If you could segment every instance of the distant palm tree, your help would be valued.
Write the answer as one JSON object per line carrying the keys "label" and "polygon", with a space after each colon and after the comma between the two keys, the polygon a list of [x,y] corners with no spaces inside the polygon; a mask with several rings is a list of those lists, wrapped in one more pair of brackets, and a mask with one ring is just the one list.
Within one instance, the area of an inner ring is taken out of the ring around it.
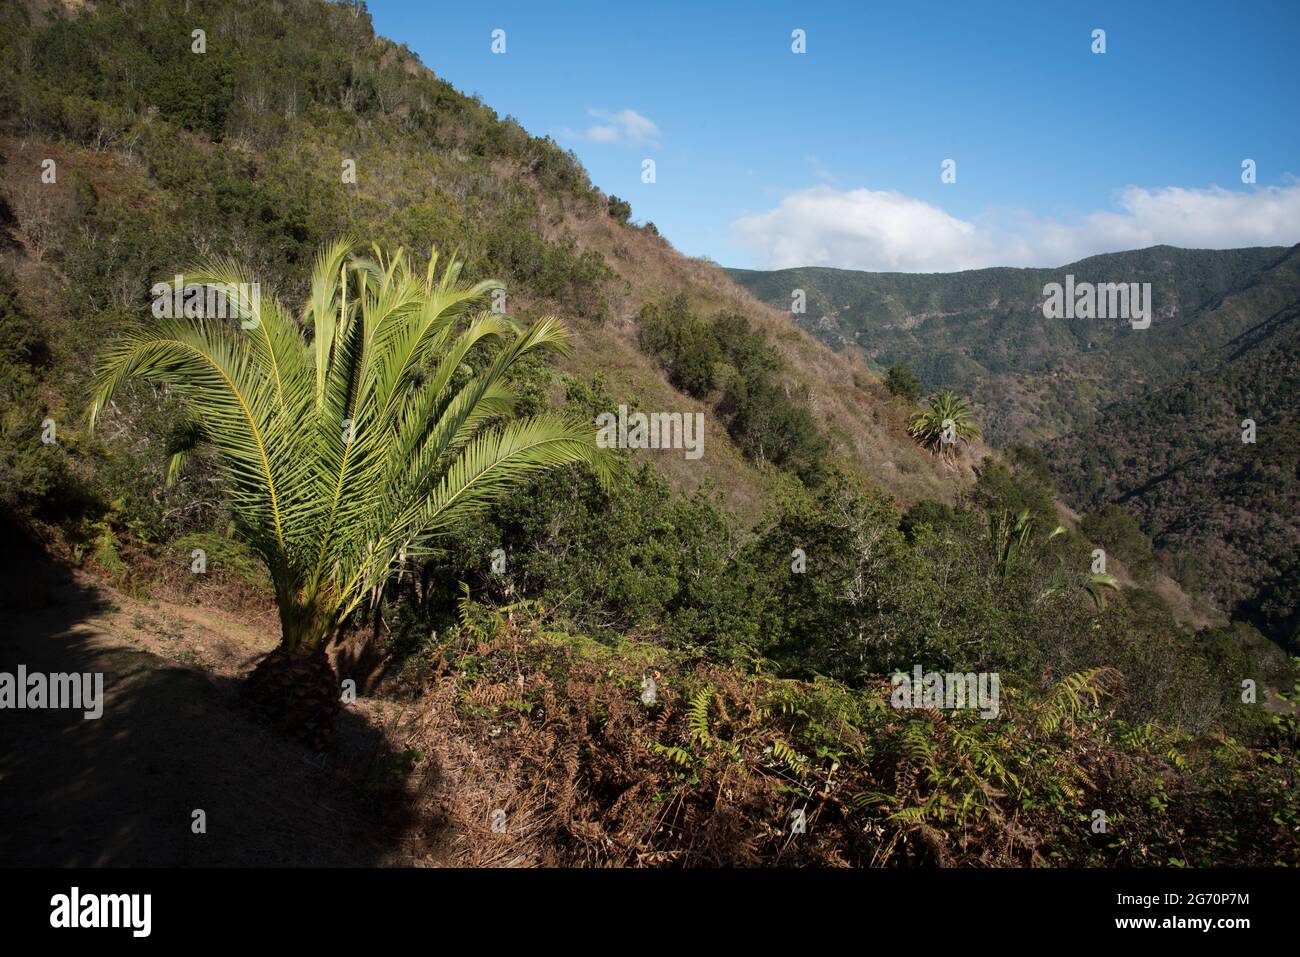
{"label": "distant palm tree", "polygon": [[991,548],[994,569],[998,578],[1005,580],[1018,562],[1025,551],[1033,530],[1034,520],[1029,509],[1022,510],[1013,520],[1008,511],[1004,509],[998,513],[990,513],[988,517],[989,541]]}
{"label": "distant palm tree", "polygon": [[1117,592],[1121,590],[1119,582],[1115,577],[1106,573],[1092,573],[1085,579],[1083,587],[1093,601],[1097,609],[1101,610],[1105,608],[1105,589]]}
{"label": "distant palm tree", "polygon": [[967,400],[950,391],[930,396],[928,407],[918,410],[911,421],[909,432],[924,448],[949,460],[955,457],[958,443],[980,437],[981,433],[978,426],[973,420],[973,412]]}
{"label": "distant palm tree", "polygon": [[[481,309],[496,282],[464,283],[454,259],[436,279],[436,250],[423,276],[413,271],[403,250],[388,258],[376,246],[371,257],[355,256],[352,243],[340,239],[320,251],[311,276],[310,293],[297,318],[268,297],[238,296],[238,320],[167,319],[128,335],[105,351],[95,384],[90,417],[91,428],[123,383],[136,378],[164,382],[180,396],[199,433],[219,453],[238,529],[269,569],[281,621],[281,645],[257,667],[244,690],[256,708],[275,722],[322,742],[338,711],[339,687],[323,647],[367,596],[384,584],[400,561],[419,557],[440,534],[466,515],[484,508],[541,470],[576,462],[589,463],[604,478],[608,461],[596,447],[593,425],[549,414],[514,420],[508,374],[523,357],[536,350],[565,350],[566,332],[558,321],[546,317],[525,330],[506,317]],[[186,283],[226,291],[250,281],[234,263],[218,260],[186,275]],[[501,348],[477,374],[464,362],[476,345],[495,340]]]}
{"label": "distant palm tree", "polygon": [[[1022,510],[1013,520],[1006,509],[997,514],[990,513],[988,520],[989,535],[994,569],[999,579],[1005,580],[1028,551],[1031,544],[1035,520],[1029,509]],[[1105,609],[1105,590],[1121,591],[1120,582],[1113,576],[1103,572],[1090,574],[1082,580],[1082,587],[1099,611]],[[1046,545],[1067,533],[1067,529],[1060,524],[1041,543]],[[1049,587],[1039,596],[1039,600],[1061,591],[1063,586],[1058,583]]]}

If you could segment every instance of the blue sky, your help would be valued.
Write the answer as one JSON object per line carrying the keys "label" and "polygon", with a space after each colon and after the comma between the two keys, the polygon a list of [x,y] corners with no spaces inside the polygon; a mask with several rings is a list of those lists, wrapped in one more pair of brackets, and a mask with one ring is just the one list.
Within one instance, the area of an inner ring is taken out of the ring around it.
{"label": "blue sky", "polygon": [[[730,265],[765,268],[807,264],[928,271],[988,265],[1055,265],[1092,253],[1155,243],[1221,247],[1300,242],[1300,2],[1222,3],[642,3],[485,3],[449,5],[410,0],[378,0],[369,4],[378,33],[408,45],[438,74],[539,135],[549,134],[577,153],[598,187],[632,201],[636,220],[652,220],[679,250]],[[506,54],[491,53],[491,31],[506,30]],[[791,30],[806,30],[807,53],[792,53]],[[656,160],[656,183],[640,182],[644,158]],[[1241,182],[1243,159],[1255,160],[1257,184]],[[1092,30],[1105,29],[1106,53],[1092,53]],[[956,183],[941,183],[941,163],[956,161]]]}

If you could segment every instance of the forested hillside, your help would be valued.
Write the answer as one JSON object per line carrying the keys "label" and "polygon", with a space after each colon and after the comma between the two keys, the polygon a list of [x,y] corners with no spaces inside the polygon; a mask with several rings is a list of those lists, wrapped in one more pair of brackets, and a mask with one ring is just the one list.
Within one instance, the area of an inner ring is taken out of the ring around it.
{"label": "forested hillside", "polygon": [[[401,46],[374,36],[362,7],[342,4],[293,19],[298,5],[197,4],[191,9],[207,23],[207,52],[191,53],[191,24],[170,5],[161,3],[123,11],[100,5],[89,18],[56,23],[34,39],[25,33],[36,6],[7,8],[6,58],[21,68],[5,95],[11,135],[0,147],[8,169],[10,204],[31,235],[23,286],[72,287],[57,307],[70,320],[99,329],[145,303],[151,282],[202,255],[234,255],[291,297],[302,285],[305,266],[324,240],[347,231],[373,241],[458,252],[470,278],[492,277],[506,283],[510,313],[525,318],[559,311],[589,331],[574,338],[574,357],[560,368],[585,378],[600,370],[614,400],[656,409],[703,408],[709,420],[710,453],[689,469],[657,455],[677,487],[690,490],[710,481],[738,505],[761,501],[767,482],[727,437],[733,426],[714,401],[689,403],[636,346],[636,318],[644,304],[682,294],[702,317],[738,313],[763,330],[780,363],[774,377],[827,435],[829,453],[853,464],[870,458],[880,481],[907,499],[948,494],[949,480],[906,440],[905,421],[863,365],[830,353],[745,297],[714,266],[677,255],[651,225],[631,225],[627,204],[600,193],[573,156],[441,81]],[[41,190],[41,160],[56,160],[64,190]],[[88,348],[92,340],[70,328],[67,340]]]}
{"label": "forested hillside", "polygon": [[1053,471],[1068,499],[1089,511],[1113,501],[1137,516],[1158,547],[1170,551],[1179,577],[1190,590],[1209,592],[1237,617],[1247,618],[1294,649],[1300,626],[1300,380],[1300,304],[1292,304],[1195,361],[1201,370],[1174,384],[1106,409],[1096,422],[1047,446]]}
{"label": "forested hillside", "polygon": [[[769,271],[729,270],[729,274],[766,303],[790,311],[792,289],[806,291],[807,311],[790,317],[835,348],[856,347],[880,370],[898,362],[908,362],[929,389],[953,388],[970,393],[985,415],[986,432],[996,445],[1054,437],[1086,423],[1106,404],[1176,379],[1195,354],[1245,332],[1251,325],[1300,297],[1297,253],[1281,248],[1189,250],[1161,247],[1103,255],[1051,269],[994,268],[947,274],[870,273],[824,268]],[[1062,281],[1071,274],[1077,283],[1151,283],[1152,321],[1150,329],[1133,329],[1125,319],[1056,319],[1043,316],[1044,285]]]}
{"label": "forested hillside", "polygon": [[[1073,508],[1093,513],[1109,503],[1123,508],[1163,552],[1164,567],[1189,591],[1206,594],[1232,615],[1249,619],[1292,648],[1296,638],[1296,564],[1300,557],[1295,419],[1300,390],[1295,373],[1295,342],[1300,333],[1300,249],[1191,250],[1155,248],[1101,256],[1049,270],[994,269],[939,275],[877,274],[828,269],[786,270],[768,273],[731,270],[732,275],[766,301],[778,304],[796,286],[808,291],[809,311],[792,317],[836,346],[855,345],[881,367],[902,362],[916,371],[926,387],[968,390],[994,445],[1043,441],[1052,474]],[[1122,319],[1050,319],[1043,316],[1044,286],[1069,274],[1079,282],[1152,282],[1153,318],[1149,329],[1135,329]],[[1254,443],[1242,442],[1244,419],[1256,422]]]}

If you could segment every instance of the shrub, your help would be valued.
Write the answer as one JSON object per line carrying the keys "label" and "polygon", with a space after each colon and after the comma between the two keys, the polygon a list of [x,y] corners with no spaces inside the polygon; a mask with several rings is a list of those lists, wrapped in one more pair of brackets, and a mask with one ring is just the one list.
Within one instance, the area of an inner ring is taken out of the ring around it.
{"label": "shrub", "polygon": [[918,401],[923,391],[922,383],[907,363],[895,363],[889,369],[886,377],[885,384],[892,395],[899,396],[910,402]]}
{"label": "shrub", "polygon": [[609,214],[613,219],[621,224],[627,224],[632,214],[632,208],[630,203],[616,196],[612,195],[608,198],[607,205],[607,209]]}
{"label": "shrub", "polygon": [[1137,521],[1118,505],[1110,504],[1083,517],[1080,527],[1083,532],[1108,552],[1122,561],[1137,581],[1145,583],[1153,580],[1156,570],[1156,560],[1151,540],[1145,535]]}

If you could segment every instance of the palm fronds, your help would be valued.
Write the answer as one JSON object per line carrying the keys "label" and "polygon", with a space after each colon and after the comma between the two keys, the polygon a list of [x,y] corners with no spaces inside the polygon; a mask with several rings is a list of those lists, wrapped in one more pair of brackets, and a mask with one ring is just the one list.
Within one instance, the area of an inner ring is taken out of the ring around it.
{"label": "palm fronds", "polygon": [[[360,256],[353,241],[341,239],[325,247],[314,262],[307,299],[296,315],[269,297],[242,297],[234,320],[170,319],[129,334],[108,348],[101,360],[89,415],[92,428],[118,390],[131,378],[163,382],[182,398],[192,423],[168,466],[173,478],[199,437],[218,451],[241,532],[265,562],[275,585],[286,645],[316,644],[328,637],[371,590],[387,580],[399,555],[418,556],[457,520],[492,503],[539,471],[570,463],[588,463],[604,478],[609,460],[596,446],[593,426],[551,413],[510,422],[514,403],[510,373],[529,353],[566,350],[565,326],[548,317],[525,329],[483,307],[496,282],[466,283],[454,259],[439,272],[436,250],[422,274],[414,270],[404,249],[390,255],[378,247]],[[253,285],[236,264],[220,259],[188,271],[186,284],[226,289]],[[484,345],[495,347],[495,357],[480,373],[468,374],[467,358]]]}
{"label": "palm fronds", "polygon": [[955,458],[958,443],[980,437],[981,433],[973,418],[974,413],[967,400],[949,391],[931,396],[926,407],[916,412],[909,426],[909,433],[924,448],[947,459]]}

